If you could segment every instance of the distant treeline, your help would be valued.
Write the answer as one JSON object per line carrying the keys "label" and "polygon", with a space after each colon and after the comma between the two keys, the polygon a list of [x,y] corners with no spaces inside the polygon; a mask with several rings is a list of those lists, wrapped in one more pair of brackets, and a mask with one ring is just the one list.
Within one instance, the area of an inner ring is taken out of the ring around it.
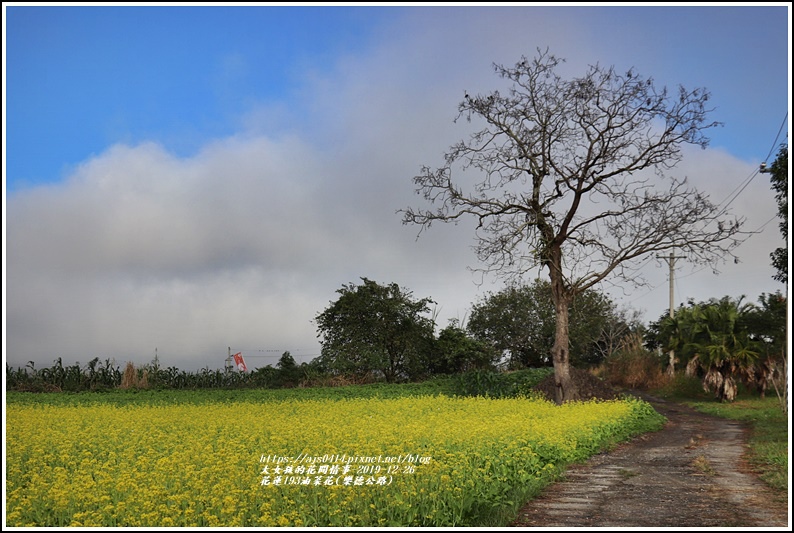
{"label": "distant treeline", "polygon": [[[98,357],[82,367],[79,362],[69,366],[64,366],[61,358],[56,359],[50,368],[37,368],[32,361],[26,367],[13,369],[6,364],[6,390],[25,392],[71,392],[104,391],[120,389],[136,390],[145,389],[233,389],[262,388],[271,389],[301,387],[333,387],[380,382],[383,378],[372,374],[365,376],[348,376],[331,373],[315,362],[296,364],[289,352],[285,352],[276,367],[268,366],[244,373],[231,369],[224,370],[204,368],[196,372],[188,372],[174,367],[160,368],[156,361],[136,368],[133,363],[127,362],[123,370],[108,359],[101,363]],[[472,370],[449,377],[450,393],[468,396],[506,397],[530,394],[533,387],[553,372],[553,368],[535,368],[505,373],[492,370]]]}

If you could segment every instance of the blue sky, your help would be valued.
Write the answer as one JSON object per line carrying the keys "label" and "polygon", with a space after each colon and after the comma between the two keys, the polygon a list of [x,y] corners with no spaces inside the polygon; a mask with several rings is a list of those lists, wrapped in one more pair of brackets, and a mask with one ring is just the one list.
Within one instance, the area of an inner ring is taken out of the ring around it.
{"label": "blue sky", "polygon": [[19,7],[8,8],[7,53],[8,139],[8,190],[63,179],[74,165],[116,143],[155,140],[181,156],[194,152],[207,140],[235,134],[241,117],[258,103],[270,101],[289,102],[300,89],[306,70],[330,70],[335,57],[365,47],[391,9],[326,7],[189,7]]}
{"label": "blue sky", "polygon": [[[689,150],[676,171],[691,178],[719,204],[745,185],[730,207],[759,232],[740,248],[741,263],[725,265],[719,276],[701,266],[681,264],[676,300],[746,294],[749,300],[785,287],[771,279],[770,252],[781,243],[768,176],[753,173],[787,139],[790,96],[790,4],[630,7],[580,6],[208,6],[33,6],[4,3],[4,354],[10,364],[86,361],[94,357],[147,362],[155,352],[179,368],[219,367],[228,347],[248,350],[255,366],[272,363],[284,349],[305,361],[320,353],[313,320],[344,285],[366,277],[382,283],[394,282],[438,302],[441,328],[448,318],[464,319],[473,301],[501,285],[493,279],[478,287],[468,267],[477,266],[468,226],[435,228],[417,240],[415,228],[403,227],[395,210],[419,203],[411,179],[423,164],[438,165],[445,150],[468,133],[452,120],[464,91],[486,92],[498,86],[491,63],[510,64],[541,47],[567,59],[564,70],[573,77],[595,62],[627,70],[631,67],[667,86],[705,87],[712,92],[713,119],[725,124],[712,130],[709,150]],[[666,266],[649,260],[647,289],[622,289],[613,297],[655,319],[667,308]]]}

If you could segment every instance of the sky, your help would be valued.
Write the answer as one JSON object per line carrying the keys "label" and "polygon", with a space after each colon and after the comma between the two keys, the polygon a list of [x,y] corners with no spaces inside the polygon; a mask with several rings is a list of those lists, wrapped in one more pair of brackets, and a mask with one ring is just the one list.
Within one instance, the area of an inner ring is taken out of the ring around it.
{"label": "sky", "polygon": [[[547,4],[372,5],[363,6],[259,5],[39,6],[3,3],[3,356],[10,367],[49,366],[60,356],[65,366],[94,359],[145,364],[157,355],[161,366],[189,370],[222,368],[228,352],[242,352],[250,369],[274,364],[285,350],[304,363],[321,354],[314,318],[336,300],[340,287],[368,278],[382,284],[397,283],[416,298],[432,298],[439,331],[451,319],[466,320],[474,303],[503,287],[503,280],[476,274],[473,224],[436,225],[418,236],[418,227],[402,225],[398,209],[426,207],[411,181],[424,165],[439,167],[448,148],[471,134],[470,125],[453,121],[465,92],[486,94],[500,86],[492,64],[511,65],[546,48],[566,61],[560,73],[574,78],[594,64],[631,68],[667,87],[705,87],[712,93],[712,119],[724,124],[709,131],[709,148],[684,147],[683,159],[673,170],[745,221],[754,234],[735,251],[739,261],[719,265],[718,270],[677,260],[674,289],[675,303],[729,295],[755,302],[761,294],[789,290],[774,279],[769,254],[783,244],[769,175],[756,172],[763,161],[770,164],[790,132],[791,18],[790,3],[627,6]],[[638,311],[646,322],[659,318],[670,306],[667,263],[649,256],[642,269],[646,287],[616,281],[602,287],[619,306]]]}

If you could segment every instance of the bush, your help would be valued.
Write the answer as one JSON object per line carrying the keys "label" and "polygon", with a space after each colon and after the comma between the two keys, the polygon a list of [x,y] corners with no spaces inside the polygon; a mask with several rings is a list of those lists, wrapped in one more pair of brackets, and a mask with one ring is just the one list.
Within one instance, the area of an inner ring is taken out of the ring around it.
{"label": "bush", "polygon": [[651,352],[644,348],[641,334],[632,334],[623,340],[618,350],[607,358],[599,371],[610,385],[632,389],[647,389],[660,387],[666,382],[667,378],[663,372],[659,359]]}
{"label": "bush", "polygon": [[495,398],[502,398],[522,396],[526,397],[535,394],[532,389],[545,378],[553,373],[553,368],[532,368],[509,372],[499,372],[488,370],[474,370],[458,375],[454,381],[454,387],[456,394],[463,396],[481,396]]}

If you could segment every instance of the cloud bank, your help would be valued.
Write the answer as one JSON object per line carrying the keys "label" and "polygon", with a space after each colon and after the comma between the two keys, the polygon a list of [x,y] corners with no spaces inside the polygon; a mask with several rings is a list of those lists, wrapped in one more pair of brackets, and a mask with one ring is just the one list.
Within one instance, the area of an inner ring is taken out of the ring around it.
{"label": "cloud bank", "polygon": [[[206,142],[195,154],[179,157],[157,141],[116,145],[88,158],[61,183],[18,191],[7,199],[7,285],[6,358],[12,368],[33,361],[46,366],[59,356],[67,363],[100,357],[145,364],[157,351],[162,365],[184,369],[221,368],[228,348],[263,358],[249,361],[250,368],[275,363],[282,350],[289,350],[302,362],[320,354],[313,318],[337,297],[335,290],[364,276],[384,284],[393,282],[436,301],[440,328],[451,318],[464,319],[473,301],[500,286],[498,280],[482,280],[466,268],[478,266],[472,250],[473,224],[435,226],[417,239],[418,228],[402,226],[397,209],[422,205],[411,180],[423,164],[440,165],[443,151],[467,134],[467,125],[453,123],[457,103],[465,90],[487,92],[499,85],[489,66],[493,61],[509,63],[547,43],[559,56],[575,58],[566,65],[578,75],[587,63],[610,56],[590,39],[593,31],[582,18],[547,17],[545,9],[533,12],[532,20],[503,11],[449,13],[430,8],[399,19],[372,50],[338,60],[330,74],[307,73],[304,89],[291,105],[263,102],[239,118],[239,134]],[[681,263],[678,300],[745,293],[753,301],[760,293],[777,290],[768,254],[781,243],[776,219],[739,249],[741,264],[727,264],[719,277]],[[719,202],[757,168],[719,149],[689,150],[678,170]],[[651,260],[644,269],[654,290],[609,289],[617,301],[648,311],[646,319],[656,319],[667,307],[666,265]],[[765,175],[760,175],[730,207],[748,218],[748,229],[758,228],[776,214],[776,205]]]}

